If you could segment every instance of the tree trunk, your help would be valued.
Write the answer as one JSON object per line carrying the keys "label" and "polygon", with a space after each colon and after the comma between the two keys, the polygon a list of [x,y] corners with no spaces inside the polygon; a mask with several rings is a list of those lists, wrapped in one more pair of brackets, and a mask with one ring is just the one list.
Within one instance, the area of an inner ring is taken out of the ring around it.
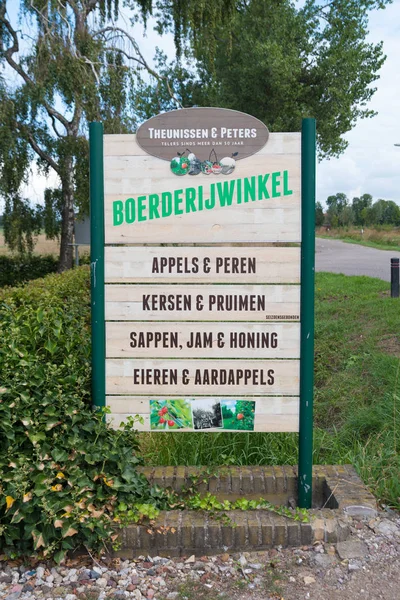
{"label": "tree trunk", "polygon": [[66,167],[64,171],[65,175],[63,176],[61,181],[62,191],[62,214],[61,237],[60,255],[59,257],[58,272],[60,273],[72,268],[73,264],[73,246],[70,245],[73,243],[74,225],[74,198],[72,178],[72,159],[67,159]]}

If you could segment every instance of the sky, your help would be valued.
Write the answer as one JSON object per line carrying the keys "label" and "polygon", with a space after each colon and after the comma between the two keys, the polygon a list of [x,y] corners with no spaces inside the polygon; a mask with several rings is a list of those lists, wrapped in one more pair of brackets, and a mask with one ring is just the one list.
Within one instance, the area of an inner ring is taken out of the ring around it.
{"label": "sky", "polygon": [[[400,0],[394,0],[385,10],[374,11],[370,13],[369,34],[368,41],[375,43],[384,40],[384,49],[387,59],[380,72],[380,78],[374,83],[377,88],[369,107],[379,114],[373,118],[359,121],[353,130],[346,135],[349,145],[346,151],[337,159],[325,160],[317,165],[317,200],[325,205],[327,196],[341,191],[351,199],[364,193],[370,193],[375,200],[382,198],[396,201],[400,206],[400,147],[394,147],[395,142],[400,144],[400,71],[399,67],[400,47]],[[135,36],[147,60],[151,62],[156,46],[162,49],[172,58],[175,54],[172,36],[159,37],[152,29],[151,20],[144,36],[142,26],[136,25],[134,29]],[[45,187],[56,185],[56,177],[52,176],[47,180],[34,172],[24,193],[35,201],[41,201]]]}
{"label": "sky", "polygon": [[359,121],[355,128],[346,135],[349,145],[346,151],[340,158],[321,162],[317,169],[317,198],[323,205],[328,196],[337,192],[344,192],[350,199],[363,193],[370,193],[376,201],[379,198],[396,201],[400,206],[400,147],[394,147],[395,142],[400,144],[400,71],[399,65],[400,51],[400,0],[395,1],[384,10],[371,12],[369,31],[369,41],[376,43],[383,40],[387,59],[380,72],[380,78],[375,83],[377,90],[368,106],[379,114],[375,117]]}

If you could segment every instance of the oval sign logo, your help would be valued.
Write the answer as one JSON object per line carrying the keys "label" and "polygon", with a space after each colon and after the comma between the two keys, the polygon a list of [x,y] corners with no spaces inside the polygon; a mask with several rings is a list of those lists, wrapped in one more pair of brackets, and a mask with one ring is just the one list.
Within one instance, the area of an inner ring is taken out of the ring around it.
{"label": "oval sign logo", "polygon": [[136,141],[145,152],[160,159],[171,161],[175,156],[191,155],[200,161],[216,162],[223,157],[234,157],[235,161],[245,158],[254,154],[264,147],[268,140],[269,132],[264,123],[254,117],[244,113],[228,109],[218,108],[185,108],[158,115],[150,119],[140,126],[136,135]]}

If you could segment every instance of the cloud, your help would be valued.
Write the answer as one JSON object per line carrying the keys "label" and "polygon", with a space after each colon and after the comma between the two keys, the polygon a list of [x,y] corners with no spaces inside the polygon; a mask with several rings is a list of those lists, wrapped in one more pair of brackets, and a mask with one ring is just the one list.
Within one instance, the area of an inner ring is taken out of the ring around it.
{"label": "cloud", "polygon": [[370,17],[369,41],[375,43],[384,40],[384,49],[387,59],[380,72],[380,77],[375,83],[377,90],[369,106],[379,114],[374,118],[360,121],[346,137],[350,146],[340,158],[322,162],[318,167],[317,199],[324,203],[328,195],[343,191],[349,198],[362,193],[370,193],[375,199],[380,198],[391,199],[400,204],[400,147],[395,147],[394,143],[400,143],[399,101],[400,97],[400,72],[398,60],[400,53],[400,3],[398,0],[384,10],[373,12]]}

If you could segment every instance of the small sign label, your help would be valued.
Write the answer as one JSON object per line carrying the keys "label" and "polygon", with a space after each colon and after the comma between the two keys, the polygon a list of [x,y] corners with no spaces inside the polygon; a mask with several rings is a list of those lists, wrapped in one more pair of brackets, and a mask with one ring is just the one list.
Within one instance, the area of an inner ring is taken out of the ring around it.
{"label": "small sign label", "polygon": [[[252,155],[256,153],[264,147],[269,137],[269,132],[265,124],[254,117],[238,111],[219,108],[189,108],[172,111],[155,116],[144,123],[138,130],[136,136],[137,143],[147,153],[158,158],[169,161],[175,158],[192,155],[201,162],[211,162],[210,173],[223,174],[225,169],[227,174],[232,172],[231,158],[237,161]],[[217,163],[221,166],[217,173],[214,167]],[[208,174],[204,169],[199,166],[199,171]],[[197,174],[194,170],[192,174]]]}

